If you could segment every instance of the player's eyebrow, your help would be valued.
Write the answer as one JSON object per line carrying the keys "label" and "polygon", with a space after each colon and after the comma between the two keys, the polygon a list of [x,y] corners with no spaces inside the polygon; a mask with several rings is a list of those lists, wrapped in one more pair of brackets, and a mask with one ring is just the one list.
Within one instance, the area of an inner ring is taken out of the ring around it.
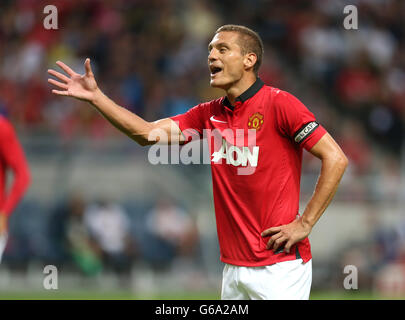
{"label": "player's eyebrow", "polygon": [[229,45],[225,42],[221,42],[217,43],[214,43],[214,46],[211,42],[208,47],[208,51],[211,51],[213,47],[219,48],[220,47],[225,47],[229,49]]}

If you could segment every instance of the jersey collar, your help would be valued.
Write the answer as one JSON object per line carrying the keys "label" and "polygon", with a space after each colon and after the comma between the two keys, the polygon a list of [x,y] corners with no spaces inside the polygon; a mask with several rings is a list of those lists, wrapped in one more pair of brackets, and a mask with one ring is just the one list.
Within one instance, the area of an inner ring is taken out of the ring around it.
{"label": "jersey collar", "polygon": [[[254,96],[263,86],[264,85],[263,81],[259,78],[257,78],[253,85],[250,87],[238,97],[236,98],[236,102],[240,102],[243,103],[247,100]],[[234,109],[234,106],[232,106],[228,98],[227,99],[226,95],[223,101],[223,105],[227,107],[232,110]]]}

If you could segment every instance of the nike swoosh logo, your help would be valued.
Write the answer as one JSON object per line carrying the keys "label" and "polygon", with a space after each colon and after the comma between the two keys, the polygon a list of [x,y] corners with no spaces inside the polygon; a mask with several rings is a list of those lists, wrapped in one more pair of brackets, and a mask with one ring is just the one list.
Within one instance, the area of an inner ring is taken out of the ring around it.
{"label": "nike swoosh logo", "polygon": [[228,122],[224,121],[214,119],[214,116],[211,116],[210,120],[214,122],[226,123]]}

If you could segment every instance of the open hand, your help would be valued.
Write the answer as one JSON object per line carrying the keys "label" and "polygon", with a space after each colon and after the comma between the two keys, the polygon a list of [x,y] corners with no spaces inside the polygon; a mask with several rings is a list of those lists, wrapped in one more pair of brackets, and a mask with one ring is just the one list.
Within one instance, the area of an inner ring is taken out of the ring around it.
{"label": "open hand", "polygon": [[301,217],[294,220],[294,221],[289,224],[271,228],[267,229],[260,234],[264,237],[271,237],[267,244],[266,248],[270,250],[277,251],[277,249],[285,244],[284,249],[285,253],[289,253],[292,246],[296,243],[306,238],[310,233],[312,228],[308,225],[304,224]]}
{"label": "open hand", "polygon": [[61,81],[57,81],[53,79],[48,79],[48,82],[56,86],[59,90],[52,89],[52,93],[63,96],[69,96],[74,97],[81,100],[92,102],[98,89],[90,64],[90,60],[91,59],[87,58],[84,63],[85,67],[85,74],[81,75],[75,72],[68,66],[64,63],[60,61],[55,62],[57,65],[68,74],[69,78],[63,74],[52,69],[47,70],[49,74],[54,76]]}

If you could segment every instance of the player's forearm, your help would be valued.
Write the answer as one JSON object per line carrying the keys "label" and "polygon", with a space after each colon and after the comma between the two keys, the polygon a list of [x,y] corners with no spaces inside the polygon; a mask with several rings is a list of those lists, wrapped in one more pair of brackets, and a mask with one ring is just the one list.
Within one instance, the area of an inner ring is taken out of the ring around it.
{"label": "player's forearm", "polygon": [[118,105],[101,92],[98,88],[93,99],[90,103],[114,126],[142,146],[155,143],[148,140],[149,134],[154,127],[152,123],[146,121],[137,115]]}
{"label": "player's forearm", "polygon": [[339,183],[348,164],[348,160],[342,152],[338,152],[322,160],[322,165],[321,172],[316,185],[315,190],[302,216],[302,223],[312,229],[312,228],[322,215],[332,200],[338,188]]}

